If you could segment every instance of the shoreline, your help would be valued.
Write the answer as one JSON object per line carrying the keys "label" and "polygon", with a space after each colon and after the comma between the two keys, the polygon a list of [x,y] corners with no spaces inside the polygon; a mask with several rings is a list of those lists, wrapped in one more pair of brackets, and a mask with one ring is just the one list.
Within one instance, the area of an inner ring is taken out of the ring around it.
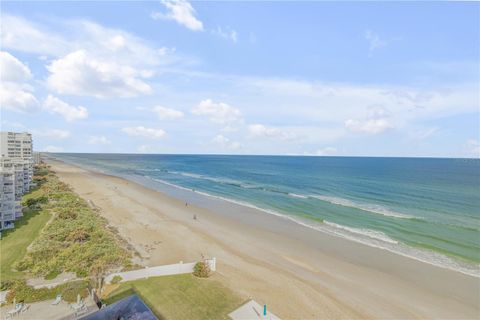
{"label": "shoreline", "polygon": [[[251,203],[222,196],[211,194],[207,192],[192,189],[145,175],[127,175],[123,176],[105,172],[98,168],[87,165],[82,165],[62,159],[56,159],[56,160],[94,172],[114,177],[119,177],[173,197],[182,201],[193,201],[193,203],[220,214],[224,214],[227,209],[223,206],[216,205],[217,202],[226,202],[235,207],[239,206],[251,210],[255,210],[259,214],[269,214],[288,221],[319,232],[351,241],[382,250],[385,250],[398,255],[437,267],[449,270],[478,278],[480,278],[480,264],[474,261],[465,260],[453,255],[451,256],[445,253],[411,246],[393,239],[384,233],[369,229],[364,229],[354,228],[338,224],[325,220],[321,222],[288,214],[283,213],[270,209],[263,208]],[[403,218],[416,218],[413,216],[409,216],[397,213]],[[212,201],[207,202],[198,197],[206,197]],[[235,211],[242,211],[241,207]],[[325,201],[331,201],[331,198]]]}
{"label": "shoreline", "polygon": [[[313,230],[344,239],[382,250],[385,250],[398,255],[437,267],[456,272],[469,276],[480,278],[480,266],[473,261],[460,260],[458,257],[451,256],[435,251],[428,251],[406,245],[390,238],[386,235],[382,233],[375,237],[367,235],[370,239],[379,240],[387,243],[375,244],[361,238],[356,238],[345,234],[341,234],[326,227],[331,226],[337,229],[351,230],[352,234],[363,229],[355,229],[330,222],[325,219],[322,223],[315,221],[280,213],[272,210],[262,208],[250,203],[214,195],[201,191],[193,190],[158,179],[151,178],[145,176],[144,178],[169,186],[173,188],[177,188],[185,192],[185,198],[190,197],[189,193],[194,193],[211,199],[228,202],[234,206],[240,206],[255,210],[262,214],[268,214],[291,222]],[[162,189],[152,185],[151,187],[132,179],[121,177],[127,180],[138,183],[143,186],[145,186],[157,191],[162,192]],[[389,247],[390,244],[395,244],[398,248]],[[398,246],[402,247],[404,251],[399,251]],[[180,196],[172,196],[175,198],[182,199]],[[163,192],[169,194],[168,190],[163,190]],[[215,207],[209,208],[215,212]],[[438,259],[435,262],[430,259]],[[372,232],[374,230],[367,230]],[[383,239],[378,237],[384,237]]]}
{"label": "shoreline", "polygon": [[[174,258],[185,260],[201,253],[216,256],[219,262],[219,272],[214,276],[244,296],[251,296],[272,306],[273,311],[283,318],[367,318],[404,317],[477,318],[480,311],[478,304],[480,283],[478,278],[438,267],[387,251],[309,229],[286,219],[265,213],[261,214],[252,208],[236,207],[231,204],[219,204],[215,210],[206,209],[195,203],[185,206],[185,202],[125,179],[91,171],[74,165],[48,160],[61,179],[70,184],[79,195],[94,202],[100,209],[102,215],[113,225],[119,228],[120,234],[140,249],[146,263],[152,265],[169,262],[176,262]],[[192,220],[192,214],[198,214],[198,221]],[[154,243],[159,239],[164,239],[158,246]]]}

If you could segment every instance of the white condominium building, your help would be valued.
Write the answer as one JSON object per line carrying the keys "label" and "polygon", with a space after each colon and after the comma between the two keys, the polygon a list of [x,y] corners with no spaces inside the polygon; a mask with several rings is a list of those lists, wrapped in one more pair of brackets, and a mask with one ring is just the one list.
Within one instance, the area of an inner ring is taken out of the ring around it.
{"label": "white condominium building", "polygon": [[27,158],[31,159],[33,154],[32,145],[32,137],[30,133],[0,132],[0,157],[17,158]]}
{"label": "white condominium building", "polygon": [[22,216],[21,198],[24,193],[30,190],[33,174],[33,167],[32,136],[28,133],[0,132],[0,226],[0,230],[14,227],[14,220]]}

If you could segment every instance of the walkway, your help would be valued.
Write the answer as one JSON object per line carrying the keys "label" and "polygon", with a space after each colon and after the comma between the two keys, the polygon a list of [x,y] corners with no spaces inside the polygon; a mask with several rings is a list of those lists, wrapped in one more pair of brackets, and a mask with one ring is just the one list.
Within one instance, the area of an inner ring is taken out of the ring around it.
{"label": "walkway", "polygon": [[239,308],[229,314],[229,317],[234,320],[255,320],[259,319],[264,320],[281,320],[279,318],[267,310],[266,316],[263,315],[264,308],[254,300],[250,300]]}

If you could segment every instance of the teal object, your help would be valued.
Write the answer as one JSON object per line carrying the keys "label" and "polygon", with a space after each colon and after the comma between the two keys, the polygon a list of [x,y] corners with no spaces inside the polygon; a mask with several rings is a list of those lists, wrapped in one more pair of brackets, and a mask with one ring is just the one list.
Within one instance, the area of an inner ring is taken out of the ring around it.
{"label": "teal object", "polygon": [[265,303],[264,305],[264,309],[263,307],[264,311],[263,309],[263,315],[266,316],[267,314],[267,307]]}

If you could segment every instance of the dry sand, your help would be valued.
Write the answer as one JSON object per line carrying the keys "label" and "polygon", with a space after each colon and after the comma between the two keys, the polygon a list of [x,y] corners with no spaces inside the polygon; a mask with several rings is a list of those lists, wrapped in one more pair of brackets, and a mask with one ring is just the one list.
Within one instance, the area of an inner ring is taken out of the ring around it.
{"label": "dry sand", "polygon": [[[324,234],[301,226],[287,220],[247,208],[225,204],[219,206],[221,213],[191,205],[185,206],[185,202],[127,180],[87,170],[58,161],[48,160],[62,180],[72,186],[75,192],[99,208],[100,212],[141,255],[143,264],[150,266],[186,261],[199,260],[202,254],[208,257],[216,256],[218,263],[214,277],[246,299],[252,297],[261,304],[266,303],[272,312],[284,319],[347,319],[383,318],[398,319],[425,318],[480,319],[480,279],[437,267],[385,251]],[[194,213],[199,219],[193,219]]]}

